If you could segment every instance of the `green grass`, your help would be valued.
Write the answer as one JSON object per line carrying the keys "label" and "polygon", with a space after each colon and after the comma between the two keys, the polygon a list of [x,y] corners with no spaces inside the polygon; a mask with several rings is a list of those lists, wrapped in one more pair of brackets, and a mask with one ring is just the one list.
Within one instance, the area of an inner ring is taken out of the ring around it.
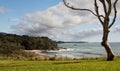
{"label": "green grass", "polygon": [[118,58],[117,58],[113,61],[106,61],[102,59],[97,59],[96,61],[96,59],[80,60],[68,60],[50,61],[51,60],[45,61],[36,61],[20,60],[0,60],[0,71],[120,71],[120,59]]}

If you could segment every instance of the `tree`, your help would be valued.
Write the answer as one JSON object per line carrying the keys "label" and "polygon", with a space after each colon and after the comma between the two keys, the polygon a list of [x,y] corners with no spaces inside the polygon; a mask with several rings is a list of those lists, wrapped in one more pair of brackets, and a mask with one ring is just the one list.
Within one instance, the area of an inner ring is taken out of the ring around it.
{"label": "tree", "polygon": [[[109,0],[94,0],[94,4],[95,10],[94,8],[95,12],[94,11],[90,9],[86,9],[76,8],[75,7],[70,5],[70,4],[65,1],[67,0],[63,0],[65,6],[69,8],[74,10],[87,11],[91,13],[95,16],[97,17],[101,24],[103,29],[103,36],[101,44],[105,49],[107,53],[107,60],[109,61],[114,60],[114,55],[113,51],[112,51],[110,46],[108,42],[108,37],[110,30],[110,29],[113,25],[115,22],[117,15],[117,7],[116,9],[118,0],[113,0],[115,1]],[[99,6],[101,6],[97,3],[100,2],[103,6],[102,7],[104,11],[104,14],[101,14],[99,11]],[[110,19],[111,21],[110,17],[112,13],[113,10],[114,14],[111,22]]]}

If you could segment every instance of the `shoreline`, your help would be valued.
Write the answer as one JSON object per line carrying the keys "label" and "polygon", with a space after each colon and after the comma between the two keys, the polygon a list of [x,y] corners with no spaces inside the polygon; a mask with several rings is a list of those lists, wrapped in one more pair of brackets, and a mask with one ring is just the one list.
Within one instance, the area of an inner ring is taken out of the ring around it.
{"label": "shoreline", "polygon": [[25,52],[31,54],[33,54],[32,59],[33,60],[49,60],[51,57],[47,55],[37,54],[39,53],[47,51],[45,50],[22,50]]}
{"label": "shoreline", "polygon": [[54,51],[59,51],[67,48],[62,48],[64,49],[54,50],[23,50],[28,53],[32,53],[36,55],[34,56],[38,58],[38,59],[47,60],[68,60],[79,59],[77,58],[65,57],[60,56],[56,55],[51,56],[53,55],[48,55],[41,52],[45,52]]}
{"label": "shoreline", "polygon": [[39,52],[43,52],[47,50],[23,50],[26,52],[34,53]]}

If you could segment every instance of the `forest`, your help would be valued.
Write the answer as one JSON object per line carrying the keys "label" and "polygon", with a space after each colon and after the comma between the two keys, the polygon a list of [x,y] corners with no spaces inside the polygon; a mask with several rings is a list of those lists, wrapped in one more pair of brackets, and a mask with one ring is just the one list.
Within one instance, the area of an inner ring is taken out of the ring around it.
{"label": "forest", "polygon": [[18,50],[58,50],[59,49],[56,42],[52,40],[47,37],[34,37],[26,35],[18,35],[14,34],[0,33],[0,54],[9,54],[14,52]]}

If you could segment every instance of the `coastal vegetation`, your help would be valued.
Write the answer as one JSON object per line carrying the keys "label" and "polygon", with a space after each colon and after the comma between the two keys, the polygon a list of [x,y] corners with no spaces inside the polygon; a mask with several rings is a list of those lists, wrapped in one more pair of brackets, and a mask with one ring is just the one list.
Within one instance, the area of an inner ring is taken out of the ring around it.
{"label": "coastal vegetation", "polygon": [[[58,50],[59,48],[55,42],[50,39],[46,37],[32,37],[25,35],[21,35],[23,36],[12,34],[0,33],[0,71],[94,71],[119,71],[120,59],[120,57],[116,57],[114,61],[111,61],[107,62],[104,57],[102,58],[85,58],[79,59],[61,58],[57,58],[56,56],[52,57],[45,56],[39,55],[33,54],[35,53],[25,52],[28,50],[46,50]],[[43,45],[41,46],[39,45],[39,47],[50,45],[47,47],[49,48],[37,48],[38,40],[40,41],[39,44],[41,44],[42,41],[43,43]],[[32,47],[28,48],[27,46],[34,46],[34,48]],[[35,44],[31,44],[33,41],[34,43]],[[29,45],[24,44],[26,43],[29,44]],[[34,38],[34,41],[33,40]],[[26,39],[26,42],[25,41]]]}
{"label": "coastal vegetation", "polygon": [[0,33],[0,56],[4,56],[11,57],[11,56],[13,57],[17,57],[21,58],[22,56],[22,58],[26,57],[28,58],[33,56],[34,58],[34,54],[32,53],[25,52],[24,50],[57,50],[60,48],[58,47],[56,42],[52,40],[47,37],[34,37],[26,35],[18,35],[14,34]]}

